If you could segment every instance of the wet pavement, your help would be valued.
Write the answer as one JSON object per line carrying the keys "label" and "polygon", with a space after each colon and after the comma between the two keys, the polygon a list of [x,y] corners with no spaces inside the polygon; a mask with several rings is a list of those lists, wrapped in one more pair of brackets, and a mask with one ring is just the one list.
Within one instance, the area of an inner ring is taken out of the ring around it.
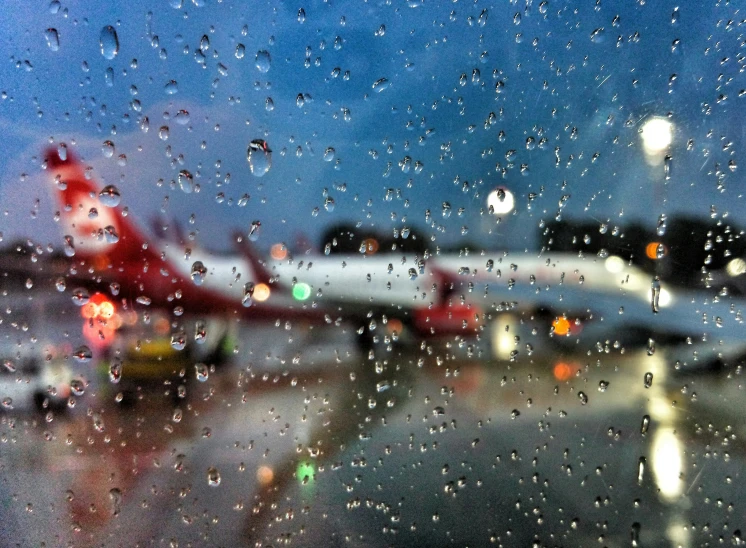
{"label": "wet pavement", "polygon": [[[465,344],[436,345],[425,349],[378,344],[368,353],[355,350],[353,335],[337,331],[289,341],[281,327],[242,331],[238,348],[229,363],[215,366],[205,381],[189,383],[185,398],[174,398],[171,384],[139,390],[134,401],[117,402],[117,387],[104,379],[92,383],[71,410],[36,413],[9,410],[0,417],[2,545],[148,546],[325,545],[382,546],[504,545],[627,546],[635,539],[639,546],[688,546],[736,544],[745,528],[743,481],[746,465],[742,412],[744,381],[737,367],[713,375],[675,376],[662,348],[651,356],[645,350],[525,357],[514,362],[470,357]],[[299,357],[294,344],[306,349]]]}

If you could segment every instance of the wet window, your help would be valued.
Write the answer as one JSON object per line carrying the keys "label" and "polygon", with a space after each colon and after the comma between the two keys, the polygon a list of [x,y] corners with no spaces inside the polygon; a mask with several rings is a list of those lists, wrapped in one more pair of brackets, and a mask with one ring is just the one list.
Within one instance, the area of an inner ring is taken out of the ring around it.
{"label": "wet window", "polygon": [[1,19],[0,126],[4,140],[0,193],[0,540],[2,546],[735,546],[746,543],[744,391],[746,280],[746,214],[742,170],[746,51],[743,9],[735,2],[677,3],[665,1],[356,2],[246,3],[215,0],[109,3],[104,7],[56,0],[40,3],[11,2]]}

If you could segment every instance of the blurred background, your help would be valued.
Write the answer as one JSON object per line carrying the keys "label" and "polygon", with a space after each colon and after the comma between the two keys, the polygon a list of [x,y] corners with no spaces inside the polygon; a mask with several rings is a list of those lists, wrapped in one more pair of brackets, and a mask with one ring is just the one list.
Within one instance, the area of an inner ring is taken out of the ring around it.
{"label": "blurred background", "polygon": [[371,3],[245,3],[211,0],[111,3],[94,9],[82,2],[55,0],[37,4],[11,1],[0,15],[0,129],[4,138],[0,194],[0,544],[10,546],[278,546],[675,546],[742,545],[746,528],[744,410],[746,215],[737,151],[743,149],[744,45],[740,7],[727,1],[691,6],[671,2],[585,3],[525,0],[438,4],[417,0]]}

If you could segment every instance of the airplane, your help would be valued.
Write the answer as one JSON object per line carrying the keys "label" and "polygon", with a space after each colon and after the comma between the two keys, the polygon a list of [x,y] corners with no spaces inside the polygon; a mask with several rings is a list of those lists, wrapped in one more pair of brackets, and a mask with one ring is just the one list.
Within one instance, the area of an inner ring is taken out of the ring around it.
{"label": "airplane", "polygon": [[[109,292],[127,307],[142,310],[157,308],[179,314],[237,317],[247,321],[304,322],[312,324],[353,324],[365,349],[379,340],[379,334],[410,332],[415,342],[446,336],[481,337],[486,333],[492,339],[506,327],[496,320],[506,313],[539,323],[539,337],[578,342],[580,329],[586,329],[588,340],[601,338],[610,332],[619,337],[624,327],[632,326],[646,333],[669,332],[698,337],[703,333],[701,313],[692,316],[686,295],[665,285],[647,273],[615,256],[584,256],[574,253],[501,252],[410,254],[391,252],[307,256],[261,259],[243,234],[233,235],[239,255],[227,256],[212,253],[187,242],[165,242],[146,237],[120,202],[117,189],[96,187],[83,163],[66,147],[55,147],[46,151],[44,165],[51,177],[67,254],[72,256],[68,274],[78,283]],[[681,307],[675,318],[666,310]]]}
{"label": "airplane", "polygon": [[[99,188],[84,165],[68,147],[52,147],[45,152],[44,165],[52,180],[52,193],[60,209],[57,214],[63,234],[65,252],[69,257],[68,281],[106,293],[121,301],[123,307],[145,311],[155,309],[168,310],[177,315],[235,316],[250,321],[301,321],[312,325],[348,322],[365,322],[370,329],[371,309],[413,312],[427,324],[417,336],[443,335],[475,328],[474,312],[467,306],[446,304],[442,294],[430,288],[444,285],[438,271],[428,271],[423,260],[414,265],[397,263],[389,269],[389,286],[375,288],[365,300],[349,298],[359,294],[362,287],[355,287],[350,295],[334,294],[338,306],[320,305],[311,297],[309,288],[301,284],[280,284],[277,276],[269,271],[242,234],[233,234],[239,254],[227,256],[209,252],[191,243],[169,242],[147,237],[145,231],[135,223],[126,207],[120,207],[121,196],[115,187]],[[383,265],[353,263],[352,268],[331,274],[349,281],[345,287],[356,284],[362,270],[377,269]],[[317,287],[317,296],[321,296],[323,288]],[[311,271],[309,262],[305,271]]]}

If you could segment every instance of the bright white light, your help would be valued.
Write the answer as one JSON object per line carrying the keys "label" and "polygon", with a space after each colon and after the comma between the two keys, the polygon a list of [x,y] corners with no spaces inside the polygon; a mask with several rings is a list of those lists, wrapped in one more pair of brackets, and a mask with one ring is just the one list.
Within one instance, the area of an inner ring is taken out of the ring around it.
{"label": "bright white light", "polygon": [[683,449],[680,441],[671,427],[661,427],[656,431],[652,446],[652,464],[653,474],[661,495],[666,499],[671,500],[678,498],[682,494],[683,486],[681,476],[683,465]]}
{"label": "bright white light", "polygon": [[659,295],[658,303],[659,307],[667,307],[671,305],[673,298],[671,292],[665,289],[666,288],[661,288]]}
{"label": "bright white light", "polygon": [[623,271],[625,266],[625,262],[621,257],[615,256],[609,256],[605,261],[604,265],[607,271],[611,273],[619,273]]}
{"label": "bright white light", "polygon": [[746,272],[746,261],[741,258],[735,258],[726,265],[726,271],[730,277],[734,277],[738,276]]}
{"label": "bright white light", "polygon": [[643,126],[641,135],[645,152],[649,154],[656,154],[664,151],[671,145],[673,137],[673,124],[665,118],[654,117],[645,122]]}
{"label": "bright white light", "polygon": [[487,201],[488,208],[490,208],[494,214],[499,215],[510,213],[514,209],[515,203],[515,199],[513,193],[509,190],[503,187],[499,187],[491,192],[488,196]]}

